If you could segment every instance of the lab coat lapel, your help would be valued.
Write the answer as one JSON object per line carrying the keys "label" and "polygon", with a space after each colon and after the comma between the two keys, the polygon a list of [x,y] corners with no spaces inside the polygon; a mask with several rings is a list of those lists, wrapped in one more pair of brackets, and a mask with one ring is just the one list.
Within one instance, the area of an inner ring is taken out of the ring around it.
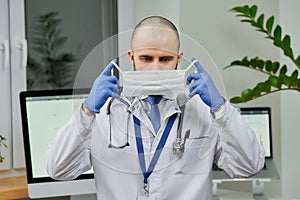
{"label": "lab coat lapel", "polygon": [[156,134],[151,122],[145,110],[140,101],[140,99],[136,98],[135,98],[133,102],[131,107],[132,113],[136,118],[140,120],[140,122],[146,126],[151,132],[153,136],[156,136]]}
{"label": "lab coat lapel", "polygon": [[180,109],[175,99],[169,98],[168,99],[164,98],[161,101],[158,106],[159,106],[161,121],[161,128],[157,134],[156,134],[151,122],[145,110],[140,101],[140,99],[136,98],[135,98],[131,106],[132,114],[134,114],[140,121],[142,123],[149,129],[154,137],[156,137],[165,127],[169,117],[176,113],[181,113]]}
{"label": "lab coat lapel", "polygon": [[175,99],[169,99],[163,98],[159,104],[158,104],[160,112],[161,122],[161,128],[158,132],[157,135],[155,132],[151,122],[142,104],[142,99],[135,98],[133,101],[130,109],[133,115],[135,115],[140,121],[142,123],[150,130],[152,135],[155,137],[161,133],[164,129],[168,120],[169,117],[176,113],[181,113],[180,109],[179,108]]}
{"label": "lab coat lapel", "polygon": [[165,126],[167,119],[171,116],[176,113],[181,113],[180,109],[175,99],[169,98],[171,99],[163,99],[160,105],[159,103],[159,106],[162,107],[161,112],[161,116],[162,120],[164,123]]}

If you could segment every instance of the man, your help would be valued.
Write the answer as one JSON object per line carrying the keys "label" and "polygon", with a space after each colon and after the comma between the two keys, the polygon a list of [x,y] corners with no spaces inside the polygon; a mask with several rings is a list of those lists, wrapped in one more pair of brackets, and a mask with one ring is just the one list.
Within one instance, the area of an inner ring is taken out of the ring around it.
{"label": "man", "polygon": [[[118,79],[114,76],[110,76],[110,72],[116,64],[116,59],[109,64],[95,81],[88,97],[80,109],[60,131],[48,150],[47,159],[47,171],[53,178],[61,180],[72,180],[93,166],[95,176],[98,199],[129,199],[166,199],[170,200],[183,199],[200,199],[207,200],[212,198],[212,166],[213,162],[223,169],[232,177],[247,177],[258,173],[264,163],[264,153],[254,134],[243,121],[239,113],[220,95],[211,78],[204,70],[198,61],[193,59],[197,72],[190,75],[186,81],[190,88],[189,100],[183,106],[178,104],[176,97],[164,95],[137,96],[130,99],[129,107],[120,101],[120,96],[118,92]],[[132,38],[132,49],[127,53],[136,71],[163,70],[175,70],[180,62],[183,54],[179,52],[179,37],[176,27],[167,19],[154,15],[143,20],[136,26]],[[151,118],[152,104],[150,99],[156,97],[159,116],[158,124]],[[178,127],[183,130],[184,149],[174,149],[178,133]]]}

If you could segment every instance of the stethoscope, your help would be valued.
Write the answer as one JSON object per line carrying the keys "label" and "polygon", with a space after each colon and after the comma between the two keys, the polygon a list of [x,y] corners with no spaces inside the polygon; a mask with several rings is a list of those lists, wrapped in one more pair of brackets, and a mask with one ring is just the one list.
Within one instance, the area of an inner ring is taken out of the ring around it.
{"label": "stethoscope", "polygon": [[[108,148],[121,149],[130,146],[129,139],[129,124],[131,112],[131,104],[122,97],[118,99],[118,100],[126,106],[128,115],[127,114],[126,133],[126,142],[122,145],[117,146],[112,143],[112,136],[111,115],[111,108],[112,104],[115,99],[115,98],[110,99],[109,103],[108,104],[106,112],[109,122],[109,143]],[[189,138],[190,134],[190,129],[188,129],[185,133],[183,139],[182,136],[182,132],[183,132],[182,128],[184,115],[185,109],[185,104],[181,105],[183,106],[180,106],[181,113],[179,117],[179,121],[176,139],[175,140],[173,144],[173,154],[178,156],[179,158],[183,155],[185,148],[185,143],[187,138]]]}

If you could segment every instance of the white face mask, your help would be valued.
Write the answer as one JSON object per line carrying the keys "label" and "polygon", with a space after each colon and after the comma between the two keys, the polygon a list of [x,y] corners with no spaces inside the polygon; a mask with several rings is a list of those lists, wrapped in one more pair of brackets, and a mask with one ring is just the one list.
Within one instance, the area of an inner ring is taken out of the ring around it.
{"label": "white face mask", "polygon": [[119,81],[119,85],[122,89],[121,94],[126,97],[137,97],[153,95],[161,95],[169,97],[177,98],[179,97],[188,99],[189,90],[189,86],[186,84],[186,80],[187,76],[194,72],[193,66],[195,61],[194,61],[184,70],[154,70],[132,71],[123,71],[114,63],[115,67],[120,71],[119,76],[120,74]]}

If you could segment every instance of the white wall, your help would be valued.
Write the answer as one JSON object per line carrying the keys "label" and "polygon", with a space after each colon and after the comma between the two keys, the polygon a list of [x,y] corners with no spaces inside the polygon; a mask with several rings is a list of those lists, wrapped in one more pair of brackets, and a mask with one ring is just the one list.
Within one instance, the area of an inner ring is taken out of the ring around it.
{"label": "white wall", "polygon": [[[281,130],[282,152],[282,193],[284,197],[295,198],[300,198],[299,184],[300,176],[300,160],[298,155],[299,149],[300,134],[299,127],[299,116],[300,108],[299,104],[300,100],[300,93],[291,91],[287,92],[281,93]],[[292,46],[294,53],[296,57],[300,54],[300,31],[298,23],[300,16],[298,9],[300,6],[300,1],[296,0],[286,0],[284,1],[279,1],[280,9],[280,22],[282,25],[285,34],[289,34],[291,37]],[[292,65],[285,57],[281,53],[281,61],[286,63]]]}
{"label": "white wall", "polygon": [[180,9],[179,4],[180,6],[180,0],[150,0],[152,1],[146,0],[135,0],[136,4],[136,16],[137,22],[144,18],[145,17],[153,15],[160,15],[169,19],[177,26],[179,26],[179,21],[180,17],[179,12],[180,14]]}

